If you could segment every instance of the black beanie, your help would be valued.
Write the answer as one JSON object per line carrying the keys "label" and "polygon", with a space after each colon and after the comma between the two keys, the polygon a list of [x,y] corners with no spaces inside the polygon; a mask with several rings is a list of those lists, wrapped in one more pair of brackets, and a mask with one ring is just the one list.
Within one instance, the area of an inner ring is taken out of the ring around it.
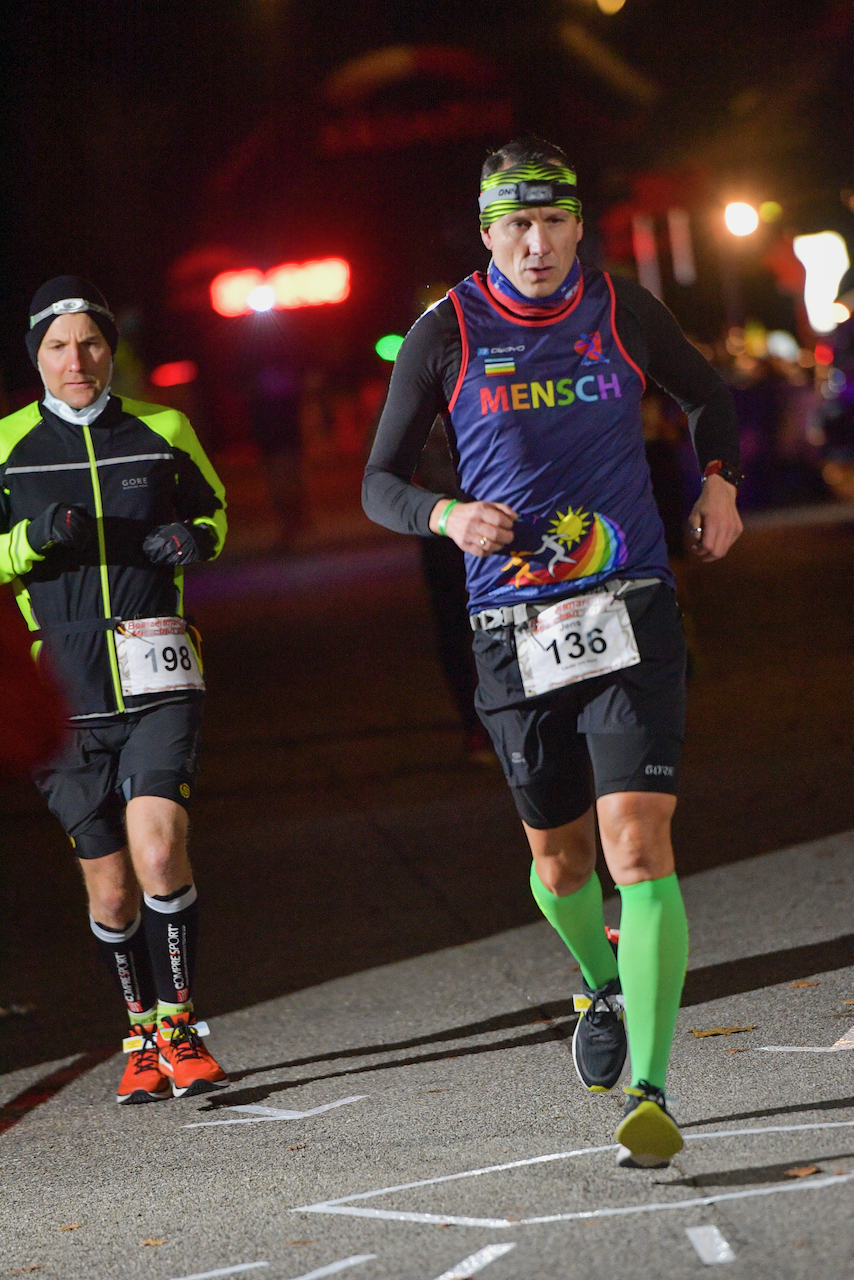
{"label": "black beanie", "polygon": [[34,295],[29,311],[29,328],[25,338],[27,349],[34,367],[38,364],[37,354],[45,333],[57,315],[72,313],[88,315],[100,329],[114,356],[118,342],[118,332],[113,315],[109,311],[105,298],[95,285],[81,277],[71,276],[61,276],[44,283]]}

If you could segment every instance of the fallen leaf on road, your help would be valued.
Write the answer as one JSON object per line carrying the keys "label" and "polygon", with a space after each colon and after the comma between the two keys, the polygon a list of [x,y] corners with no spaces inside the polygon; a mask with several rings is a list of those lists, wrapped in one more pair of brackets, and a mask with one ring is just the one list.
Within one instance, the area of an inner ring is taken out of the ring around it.
{"label": "fallen leaf on road", "polygon": [[307,1144],[299,1144],[293,1145],[287,1147],[286,1149],[292,1151],[300,1150],[305,1148]]}
{"label": "fallen leaf on road", "polygon": [[845,1000],[841,1002],[846,1005],[854,1005],[854,1000]]}
{"label": "fallen leaf on road", "polygon": [[756,1029],[757,1024],[746,1026],[735,1026],[724,1028],[716,1027],[704,1030],[691,1029],[690,1033],[696,1038],[703,1038],[713,1036],[728,1035],[746,1032]]}
{"label": "fallen leaf on road", "polygon": [[813,1175],[820,1172],[819,1166],[814,1164],[807,1166],[795,1167],[786,1171],[786,1176],[799,1178]]}
{"label": "fallen leaf on road", "polygon": [[34,1272],[45,1268],[45,1264],[38,1264],[27,1267],[14,1269],[11,1270],[11,1274],[20,1274]]}
{"label": "fallen leaf on road", "polygon": [[815,987],[819,985],[818,981],[808,980],[800,980],[790,984],[790,988],[804,988]]}
{"label": "fallen leaf on road", "polygon": [[750,1051],[748,1047],[744,1047],[734,1048],[729,1048],[724,1051],[731,1054],[746,1052]]}
{"label": "fallen leaf on road", "polygon": [[144,1246],[158,1246],[166,1243],[166,1238],[155,1238],[151,1237],[140,1242]]}
{"label": "fallen leaf on road", "polygon": [[842,1169],[833,1171],[833,1176],[847,1176],[848,1171]]}
{"label": "fallen leaf on road", "polygon": [[293,1240],[286,1242],[285,1241],[286,1245],[308,1245],[314,1242],[311,1240],[305,1239],[303,1240]]}
{"label": "fallen leaf on road", "polygon": [[62,1225],[58,1227],[58,1230],[63,1231],[70,1231],[78,1229],[82,1226],[79,1222],[66,1225]]}

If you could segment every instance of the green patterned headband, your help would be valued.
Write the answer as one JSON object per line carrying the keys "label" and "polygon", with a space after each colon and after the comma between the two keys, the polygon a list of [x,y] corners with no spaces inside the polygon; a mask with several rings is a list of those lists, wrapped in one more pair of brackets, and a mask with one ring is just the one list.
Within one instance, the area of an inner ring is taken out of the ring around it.
{"label": "green patterned headband", "polygon": [[576,195],[576,174],[565,166],[540,162],[531,162],[517,165],[490,175],[482,181],[479,202],[481,228],[486,228],[504,215],[527,207],[540,206],[558,207],[567,210],[577,218],[581,218],[581,205]]}

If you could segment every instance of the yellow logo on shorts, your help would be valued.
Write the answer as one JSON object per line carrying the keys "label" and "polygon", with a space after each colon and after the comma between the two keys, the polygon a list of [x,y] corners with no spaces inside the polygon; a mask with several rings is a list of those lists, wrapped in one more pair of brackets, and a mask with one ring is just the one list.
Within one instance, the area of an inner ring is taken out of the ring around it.
{"label": "yellow logo on shorts", "polygon": [[76,841],[74,837],[69,836],[69,839],[72,846],[72,848],[76,848]]}
{"label": "yellow logo on shorts", "polygon": [[185,799],[189,798],[191,790],[189,785],[186,783],[181,783],[179,789],[180,793]]}

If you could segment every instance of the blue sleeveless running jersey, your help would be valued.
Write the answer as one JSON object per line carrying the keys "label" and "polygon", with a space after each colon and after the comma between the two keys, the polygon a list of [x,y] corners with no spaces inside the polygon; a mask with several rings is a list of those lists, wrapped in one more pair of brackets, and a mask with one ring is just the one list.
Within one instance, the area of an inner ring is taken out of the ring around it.
{"label": "blue sleeveless running jersey", "polygon": [[481,273],[469,277],[448,293],[459,317],[463,362],[448,410],[458,452],[461,489],[472,499],[507,503],[518,513],[514,541],[501,553],[482,558],[465,555],[470,611],[568,596],[614,576],[656,576],[672,584],[662,524],[653,496],[644,445],[639,407],[646,379],[622,347],[614,322],[615,296],[609,275],[584,266],[574,303],[557,318],[508,318],[494,302]]}

